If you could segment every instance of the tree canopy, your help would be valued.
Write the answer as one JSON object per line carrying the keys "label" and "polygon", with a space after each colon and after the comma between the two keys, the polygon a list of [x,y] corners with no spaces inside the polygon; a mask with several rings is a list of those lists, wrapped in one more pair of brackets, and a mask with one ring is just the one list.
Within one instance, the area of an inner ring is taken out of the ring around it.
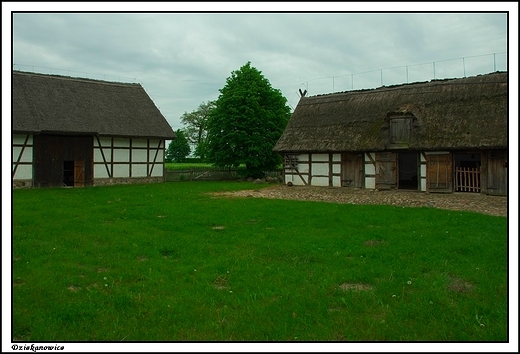
{"label": "tree canopy", "polygon": [[184,161],[191,151],[189,145],[188,140],[185,133],[182,129],[175,130],[176,138],[170,142],[166,151],[166,162],[180,162]]}
{"label": "tree canopy", "polygon": [[189,113],[185,112],[180,119],[185,126],[184,131],[190,144],[195,145],[194,155],[204,160],[206,156],[207,123],[210,113],[215,107],[215,101],[202,102],[197,109]]}
{"label": "tree canopy", "polygon": [[258,177],[262,175],[262,171],[275,169],[281,162],[281,156],[272,150],[286,126],[291,114],[286,99],[278,89],[274,89],[262,73],[248,62],[237,71],[233,71],[226,81],[226,85],[221,89],[215,108],[211,111],[208,122],[208,135],[207,144],[209,160],[217,166],[224,167],[236,167],[245,163],[249,176]]}

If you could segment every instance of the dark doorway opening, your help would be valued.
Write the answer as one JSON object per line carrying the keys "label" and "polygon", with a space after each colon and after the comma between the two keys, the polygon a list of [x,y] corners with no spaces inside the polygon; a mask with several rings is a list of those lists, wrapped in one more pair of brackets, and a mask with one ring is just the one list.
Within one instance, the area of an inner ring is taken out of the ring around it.
{"label": "dark doorway opening", "polygon": [[74,161],[64,161],[63,168],[63,185],[65,186],[69,186],[73,187],[74,185]]}
{"label": "dark doorway opening", "polygon": [[419,190],[418,183],[419,179],[418,168],[418,153],[414,152],[404,152],[398,154],[398,188],[400,189]]}

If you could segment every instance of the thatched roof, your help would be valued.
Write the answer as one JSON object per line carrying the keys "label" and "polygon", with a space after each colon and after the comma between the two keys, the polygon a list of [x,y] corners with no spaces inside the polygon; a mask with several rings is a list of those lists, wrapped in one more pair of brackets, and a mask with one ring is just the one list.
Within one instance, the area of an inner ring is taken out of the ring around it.
{"label": "thatched roof", "polygon": [[273,151],[284,152],[330,152],[353,151],[381,151],[388,148],[389,136],[389,118],[401,115],[412,116],[412,130],[408,149],[421,150],[488,148],[507,148],[508,94],[508,73],[499,72],[490,74],[458,79],[434,80],[430,82],[399,85],[368,90],[362,90],[301,98],[283,134],[275,146]]}
{"label": "thatched roof", "polygon": [[12,131],[16,132],[38,134],[43,132],[61,134],[90,134],[131,137],[174,139],[175,135],[171,127],[140,84],[119,83],[13,71],[12,79]]}

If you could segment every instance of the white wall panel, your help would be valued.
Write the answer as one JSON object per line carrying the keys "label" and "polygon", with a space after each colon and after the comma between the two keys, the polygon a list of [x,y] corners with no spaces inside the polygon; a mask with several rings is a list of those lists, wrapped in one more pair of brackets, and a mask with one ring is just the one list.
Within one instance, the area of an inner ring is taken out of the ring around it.
{"label": "white wall panel", "polygon": [[132,164],[132,177],[146,177],[147,175],[147,165],[145,164]]}
{"label": "white wall panel", "polygon": [[[16,172],[16,173],[13,179],[15,180],[20,179],[32,179],[33,177],[32,165],[18,165]],[[14,167],[13,165],[13,169],[14,171]]]}
{"label": "white wall panel", "polygon": [[132,163],[137,162],[147,162],[148,154],[147,150],[136,149],[132,149]]}
{"label": "white wall panel", "polygon": [[[94,150],[94,162],[104,162],[103,157],[103,156],[100,149],[95,147]],[[102,148],[104,156],[106,161],[109,162],[111,161],[111,149],[107,148]]]}
{"label": "white wall panel", "polygon": [[129,162],[129,156],[130,150],[128,149],[114,149],[114,162]]}
{"label": "white wall panel", "polygon": [[161,164],[155,164],[153,167],[152,176],[155,177],[159,177],[163,176],[163,165]]}
{"label": "white wall panel", "polygon": [[315,186],[329,186],[329,178],[327,177],[313,177],[312,180],[312,185]]}
{"label": "white wall panel", "polygon": [[146,139],[132,139],[132,147],[135,148],[135,147],[142,148],[147,148],[147,144],[148,140]]}
{"label": "white wall panel", "polygon": [[329,155],[327,154],[312,154],[312,162],[328,162],[329,160]]}
{"label": "white wall panel", "polygon": [[[99,137],[99,141],[101,144],[101,146],[108,147],[112,146],[111,145],[112,138],[110,137]],[[98,138],[94,138],[94,146],[99,146],[98,142]]]}
{"label": "white wall panel", "polygon": [[375,189],[375,177],[366,177],[365,180],[365,188],[368,189]]}
{"label": "white wall panel", "polygon": [[[298,175],[286,175],[285,178],[285,183],[291,182],[294,185],[300,186],[301,185],[306,185]],[[306,176],[303,176],[304,179],[307,183],[308,181],[308,180]]]}
{"label": "white wall panel", "polygon": [[[13,146],[12,153],[12,159],[13,163],[18,161],[19,157],[20,158],[19,162],[27,162],[32,163],[33,158],[32,157],[32,147],[26,147],[24,148],[16,146]],[[22,149],[23,149],[23,153],[22,153]],[[21,156],[20,157],[21,152],[22,154]]]}
{"label": "white wall panel", "polygon": [[[27,137],[27,135],[19,134],[14,134],[12,137],[13,141],[11,142],[14,144],[24,144]],[[27,142],[28,145],[32,145],[33,143],[33,137],[31,134]]]}
{"label": "white wall panel", "polygon": [[114,138],[114,146],[117,147],[130,147],[130,139],[126,138]]}
{"label": "white wall panel", "polygon": [[129,165],[127,164],[116,164],[112,167],[114,167],[113,177],[117,178],[120,177],[129,177]]}
{"label": "white wall panel", "polygon": [[104,164],[94,164],[94,178],[109,178],[106,167]]}
{"label": "white wall panel", "polygon": [[329,164],[327,163],[312,163],[312,174],[313,176],[318,175],[327,175],[328,177],[329,171]]}

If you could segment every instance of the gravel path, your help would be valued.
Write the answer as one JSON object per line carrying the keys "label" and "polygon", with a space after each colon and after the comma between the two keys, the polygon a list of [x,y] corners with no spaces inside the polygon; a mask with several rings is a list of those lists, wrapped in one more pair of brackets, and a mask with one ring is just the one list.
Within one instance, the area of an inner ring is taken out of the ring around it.
{"label": "gravel path", "polygon": [[485,214],[507,217],[507,197],[495,196],[490,196],[474,193],[462,193],[444,194],[399,190],[381,191],[362,189],[357,190],[344,188],[330,187],[296,186],[277,185],[275,186],[253,190],[219,193],[217,195],[223,195],[241,197],[269,198],[274,199],[321,201],[346,204],[376,204],[419,207],[424,206],[451,210],[472,211]]}

